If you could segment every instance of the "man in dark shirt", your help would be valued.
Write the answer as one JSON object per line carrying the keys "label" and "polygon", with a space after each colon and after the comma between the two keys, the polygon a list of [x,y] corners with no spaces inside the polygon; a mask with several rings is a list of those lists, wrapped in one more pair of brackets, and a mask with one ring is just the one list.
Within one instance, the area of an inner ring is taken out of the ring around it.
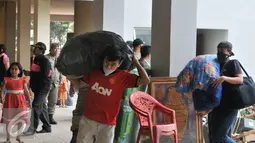
{"label": "man in dark shirt", "polygon": [[229,109],[227,104],[225,101],[231,98],[231,93],[230,95],[231,88],[237,84],[242,84],[243,80],[243,77],[240,65],[238,61],[236,60],[229,60],[229,57],[234,55],[232,51],[232,44],[229,42],[222,42],[217,47],[218,51],[217,55],[219,61],[221,65],[221,70],[222,76],[217,79],[216,80],[213,84],[213,87],[218,87],[221,83],[223,86],[222,97],[221,102],[219,106],[213,109],[211,113],[209,113],[208,118],[209,131],[210,143],[235,143],[235,141],[229,137],[229,134],[231,127],[237,116],[238,110],[233,110]]}
{"label": "man in dark shirt", "polygon": [[141,39],[138,38],[133,41],[133,46],[134,56],[139,60],[141,57],[141,51],[140,53],[141,47],[142,47],[144,43]]}
{"label": "man in dark shirt", "polygon": [[39,124],[39,119],[43,122],[42,130],[36,133],[47,133],[51,132],[51,126],[49,122],[49,120],[48,111],[45,102],[46,104],[46,97],[50,89],[51,81],[51,66],[49,61],[44,55],[46,48],[45,44],[41,42],[36,43],[38,44],[32,45],[35,47],[34,52],[35,56],[36,56],[32,65],[31,64],[30,79],[30,86],[35,96],[34,95],[34,100],[32,106],[33,107],[31,119],[31,124],[27,132],[24,133],[24,135],[33,135],[36,131],[37,128]]}

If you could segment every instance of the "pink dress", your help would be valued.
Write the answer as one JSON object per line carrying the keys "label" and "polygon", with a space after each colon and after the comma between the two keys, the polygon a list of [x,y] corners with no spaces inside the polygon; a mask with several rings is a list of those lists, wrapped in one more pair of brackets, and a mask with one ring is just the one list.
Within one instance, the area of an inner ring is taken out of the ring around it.
{"label": "pink dress", "polygon": [[18,120],[22,119],[23,121],[27,122],[28,118],[28,112],[26,104],[26,100],[24,94],[24,86],[26,83],[26,78],[21,77],[23,78],[14,79],[10,77],[6,77],[5,76],[4,81],[6,85],[7,93],[5,97],[5,100],[3,105],[3,109],[1,123],[5,123],[7,124],[11,121],[15,122]]}

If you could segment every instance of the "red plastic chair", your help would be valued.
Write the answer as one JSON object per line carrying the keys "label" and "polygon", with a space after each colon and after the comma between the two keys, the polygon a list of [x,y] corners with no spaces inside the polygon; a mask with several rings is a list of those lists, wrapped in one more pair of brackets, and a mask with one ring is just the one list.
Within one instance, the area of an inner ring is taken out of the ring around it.
{"label": "red plastic chair", "polygon": [[[175,143],[178,143],[178,135],[176,122],[175,115],[175,111],[170,109],[166,107],[160,103],[154,98],[148,94],[144,92],[138,91],[134,91],[130,96],[130,101],[129,99],[130,106],[135,112],[135,113],[138,117],[140,123],[140,127],[139,132],[137,139],[137,143],[140,143],[140,138],[144,133],[148,132],[150,133],[151,143],[160,143],[160,137],[163,135],[171,135],[173,134],[175,139]],[[154,110],[157,110],[170,116],[171,120],[170,118],[171,123],[169,124],[164,124],[162,125],[158,124],[154,124],[152,121],[152,114]]]}

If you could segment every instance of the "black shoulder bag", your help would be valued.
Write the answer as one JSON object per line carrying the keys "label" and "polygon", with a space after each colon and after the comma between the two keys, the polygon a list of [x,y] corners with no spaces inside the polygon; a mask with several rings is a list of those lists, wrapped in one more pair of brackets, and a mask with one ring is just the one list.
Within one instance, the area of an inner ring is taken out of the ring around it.
{"label": "black shoulder bag", "polygon": [[246,75],[248,77],[243,77],[243,84],[239,85],[233,85],[233,88],[230,90],[227,101],[226,100],[229,109],[235,109],[233,110],[240,109],[253,105],[254,103],[255,105],[255,84],[253,80],[246,71],[243,67],[239,61],[240,66]]}

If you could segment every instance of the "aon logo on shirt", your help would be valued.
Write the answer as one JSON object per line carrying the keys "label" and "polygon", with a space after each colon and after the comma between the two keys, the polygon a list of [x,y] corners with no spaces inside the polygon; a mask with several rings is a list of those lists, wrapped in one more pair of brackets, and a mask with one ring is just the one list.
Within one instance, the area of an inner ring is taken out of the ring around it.
{"label": "aon logo on shirt", "polygon": [[112,92],[112,89],[108,89],[103,87],[99,85],[100,84],[96,82],[91,88],[94,92],[95,91],[100,94],[106,96],[110,96]]}

